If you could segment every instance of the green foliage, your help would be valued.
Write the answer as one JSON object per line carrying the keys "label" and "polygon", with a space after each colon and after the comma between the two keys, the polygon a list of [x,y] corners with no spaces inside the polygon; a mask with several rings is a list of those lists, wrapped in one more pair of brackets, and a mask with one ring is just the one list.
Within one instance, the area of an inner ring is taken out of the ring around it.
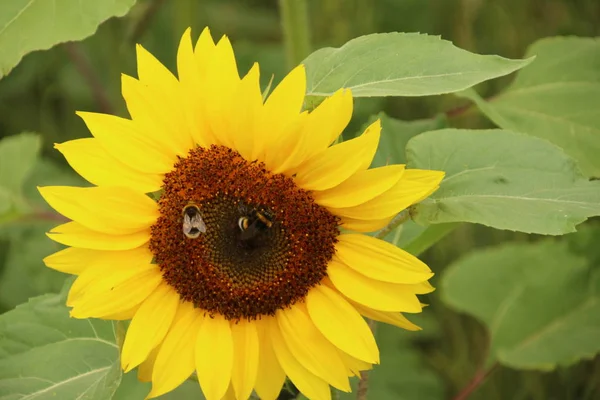
{"label": "green foliage", "polygon": [[600,215],[600,182],[588,180],[581,175],[574,161],[559,148],[543,140],[514,132],[499,130],[476,131],[447,129],[423,134],[412,139],[407,146],[408,166],[416,168],[442,170],[446,172],[446,176],[439,189],[429,198],[414,208],[412,214],[417,221],[425,223],[465,222],[478,223],[499,229],[505,229],[530,233],[557,235],[575,231],[575,226],[592,216]]}
{"label": "green foliage", "polygon": [[315,96],[327,96],[342,88],[351,88],[354,97],[388,96],[423,96],[455,92],[463,90],[483,81],[509,74],[527,65],[531,60],[511,60],[496,56],[487,56],[477,55],[453,46],[452,43],[433,36],[409,33],[387,33],[363,36],[350,41],[340,48],[323,48],[313,53],[303,61],[307,69],[307,94]]}
{"label": "green foliage", "polygon": [[25,180],[29,175],[38,156],[41,144],[39,136],[31,133],[23,133],[23,134],[0,140],[0,222],[11,215],[22,213],[25,206],[23,196],[23,185]]}
{"label": "green foliage", "polygon": [[57,222],[41,221],[26,221],[0,229],[0,240],[4,241],[6,248],[3,263],[3,267],[0,271],[0,309],[10,309],[26,301],[30,298],[45,293],[54,293],[59,291],[65,280],[66,275],[47,268],[42,261],[43,258],[59,250],[61,246],[47,238],[45,233],[55,226]]}
{"label": "green foliage", "polygon": [[[424,366],[421,358],[411,339],[424,338],[419,333],[409,332],[404,333],[398,332],[398,328],[383,324],[377,327],[376,336],[381,354],[381,364],[375,366],[370,376],[369,389],[369,398],[380,400],[411,400],[415,399],[432,400],[438,400],[443,398],[443,388],[439,379],[431,370]],[[428,326],[427,335],[435,334],[435,326]],[[347,399],[355,398],[355,394],[346,397]]]}
{"label": "green foliage", "polygon": [[411,138],[421,133],[447,127],[447,122],[444,116],[440,115],[435,118],[410,121],[404,121],[390,117],[384,113],[379,113],[371,118],[363,127],[361,131],[365,131],[365,128],[378,118],[381,122],[382,131],[380,140],[376,154],[371,165],[372,168],[392,164],[406,164],[405,150],[406,145]]}
{"label": "green foliage", "polygon": [[600,115],[597,107],[600,102],[600,40],[592,38],[556,37],[541,40],[533,44],[527,51],[527,56],[536,56],[535,62],[518,72],[516,80],[509,87],[490,101],[484,101],[472,90],[463,94],[473,100],[485,115],[502,128],[530,134],[549,140],[561,147],[578,162],[585,175],[589,176],[600,177]]}
{"label": "green foliage", "polygon": [[0,315],[0,398],[9,400],[28,399],[73,399],[77,398],[95,400],[109,399],[116,390],[121,379],[121,371],[119,363],[119,351],[113,323],[109,321],[71,319],[66,304],[66,291],[58,295],[46,295],[35,298],[11,311]]}
{"label": "green foliage", "polygon": [[[467,1],[395,0],[309,0],[312,46],[319,49],[307,58],[309,102],[315,104],[341,87],[351,87],[355,96],[353,120],[344,134],[347,140],[364,124],[380,117],[384,129],[372,167],[408,162],[409,167],[442,169],[448,173],[439,191],[410,211],[413,218],[388,234],[385,239],[424,259],[436,274],[432,283],[442,289],[421,298],[430,305],[414,320],[425,330],[411,333],[379,323],[375,330],[383,362],[371,371],[368,399],[437,399],[454,397],[478,372],[483,361],[502,364],[470,398],[476,400],[572,398],[591,400],[599,397],[600,356],[586,363],[598,353],[599,228],[587,218],[600,214],[599,183],[586,177],[600,177],[600,113],[599,39],[576,37],[550,37],[535,42],[523,57],[525,47],[542,37],[561,35],[597,36],[600,32],[600,4],[595,0],[552,0],[542,9],[532,0]],[[47,239],[43,232],[64,221],[41,200],[36,185],[88,185],[68,170],[61,156],[51,149],[52,143],[90,135],[74,110],[98,110],[98,89],[105,94],[116,115],[127,113],[120,95],[119,73],[135,74],[135,42],[140,42],[175,72],[177,46],[182,31],[191,24],[194,37],[208,24],[216,37],[226,33],[232,40],[241,75],[259,60],[263,89],[273,80],[273,89],[286,72],[284,41],[276,2],[264,0],[228,0],[136,1],[8,0],[0,3],[0,79],[28,53],[67,41],[90,37],[66,50],[61,46],[26,57],[19,68],[0,81],[0,137],[0,185],[0,313],[0,347],[0,400],[37,399],[145,399],[151,384],[138,382],[135,370],[121,377],[115,334],[111,322],[69,319],[63,294],[36,296],[61,290],[66,276],[43,266],[42,258],[62,247]],[[201,399],[201,392],[193,378],[160,399]],[[503,130],[475,131],[442,128],[482,128],[490,125],[475,113],[479,110]],[[509,230],[557,235],[575,231],[579,232],[533,244],[536,237]],[[456,96],[414,97],[453,92],[477,103],[467,109]],[[477,91],[492,98],[484,100],[469,87],[482,82]],[[355,394],[335,393],[342,400],[357,398]],[[480,245],[497,245],[484,251],[472,251]],[[524,243],[508,245],[500,243],[518,240]],[[425,33],[388,33],[400,30]],[[100,25],[104,20],[128,14]]]}
{"label": "green foliage", "polygon": [[39,0],[13,0],[0,2],[0,78],[6,75],[17,65],[24,55],[32,51],[48,49],[59,43],[76,40],[80,40],[94,33],[100,23],[111,17],[124,15],[134,5],[135,0],[112,0],[100,1],[58,0],[53,1]]}
{"label": "green foliage", "polygon": [[585,258],[572,253],[565,242],[548,240],[534,244],[511,244],[472,253],[449,267],[442,278],[442,299],[453,308],[472,315],[485,323],[491,337],[491,345],[487,363],[498,361],[513,368],[550,370],[559,365],[569,365],[583,358],[591,358],[600,351],[598,332],[600,328],[600,271],[597,265],[590,265]]}
{"label": "green foliage", "polygon": [[[118,389],[112,398],[112,400],[144,400],[150,391],[151,387],[150,383],[138,381],[137,372],[134,371],[123,375],[123,377]],[[171,392],[165,394],[156,398],[160,400],[179,400],[184,399],[203,400],[205,399],[197,381],[192,378],[190,378],[177,388]]]}
{"label": "green foliage", "polygon": [[63,247],[45,237],[45,232],[65,221],[49,211],[47,204],[43,201],[36,188],[37,185],[83,185],[83,181],[72,173],[64,170],[51,161],[39,158],[40,139],[38,135],[25,133],[0,140],[0,192],[6,193],[10,201],[8,210],[0,214],[0,289],[0,310],[10,309],[32,297],[51,292],[58,292],[64,283],[65,275],[45,267],[41,260],[56,251]]}

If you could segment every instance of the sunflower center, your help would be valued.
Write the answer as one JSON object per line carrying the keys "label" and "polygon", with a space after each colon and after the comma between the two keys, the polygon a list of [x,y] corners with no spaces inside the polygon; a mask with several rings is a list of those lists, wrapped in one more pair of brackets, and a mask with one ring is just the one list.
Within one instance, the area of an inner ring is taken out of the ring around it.
{"label": "sunflower center", "polygon": [[292,178],[279,174],[271,174],[262,163],[245,161],[237,152],[221,145],[208,148],[195,148],[184,158],[180,158],[173,171],[165,175],[163,190],[159,203],[160,216],[152,228],[150,247],[163,273],[163,279],[178,292],[181,298],[212,314],[220,314],[230,320],[258,318],[262,315],[270,315],[304,298],[310,289],[325,277],[327,265],[334,253],[338,233],[338,219],[326,209],[316,204],[310,193],[297,187]]}

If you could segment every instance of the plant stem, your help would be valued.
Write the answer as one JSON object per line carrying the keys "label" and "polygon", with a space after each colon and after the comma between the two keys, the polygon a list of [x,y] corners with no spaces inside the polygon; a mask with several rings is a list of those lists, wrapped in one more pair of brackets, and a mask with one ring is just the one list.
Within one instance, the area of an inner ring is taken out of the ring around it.
{"label": "plant stem", "polygon": [[490,368],[486,370],[482,369],[477,372],[470,381],[452,400],[464,400],[468,399],[471,394],[497,369],[499,363],[494,363]]}
{"label": "plant stem", "polygon": [[399,226],[410,219],[410,213],[405,210],[392,219],[388,224],[375,235],[376,238],[383,239],[391,232]]}
{"label": "plant stem", "polygon": [[288,66],[290,69],[299,64],[310,52],[310,29],[308,15],[308,9],[307,0],[279,0],[279,5],[281,16],[281,20],[287,53]]}
{"label": "plant stem", "polygon": [[79,44],[72,42],[64,44],[64,48],[70,60],[72,61],[80,75],[82,76],[92,92],[93,97],[99,109],[102,113],[113,114],[113,109],[103,86],[99,78],[88,59],[84,55]]}

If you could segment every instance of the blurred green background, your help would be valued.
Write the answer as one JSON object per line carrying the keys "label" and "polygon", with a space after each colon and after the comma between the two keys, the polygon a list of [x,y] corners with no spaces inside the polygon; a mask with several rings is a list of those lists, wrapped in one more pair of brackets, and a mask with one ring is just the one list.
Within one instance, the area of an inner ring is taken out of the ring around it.
{"label": "blurred green background", "polygon": [[[52,149],[53,143],[89,136],[84,124],[75,114],[76,110],[111,112],[125,117],[126,111],[120,92],[120,73],[135,75],[135,43],[141,43],[174,71],[176,49],[183,30],[191,25],[194,38],[207,25],[216,37],[226,33],[232,40],[241,73],[247,71],[254,61],[260,62],[262,83],[266,86],[272,75],[276,84],[289,68],[285,55],[277,0],[140,0],[126,16],[103,23],[95,34],[82,42],[59,45],[49,50],[30,54],[6,77],[0,81],[0,138],[28,131],[41,134],[43,157],[34,168],[25,189],[32,206],[39,211],[18,224],[0,222],[0,312],[6,311],[36,295],[61,289],[65,276],[44,268],[41,259],[59,248],[42,234],[61,220],[45,208],[35,189],[36,184],[85,184],[70,172],[60,154]],[[313,0],[309,3],[312,49],[341,45],[350,39],[367,33],[401,31],[440,35],[457,46],[481,54],[496,54],[511,58],[521,58],[529,44],[540,38],[559,35],[600,36],[600,0]],[[485,359],[488,337],[482,325],[473,318],[458,314],[444,305],[435,293],[424,300],[431,304],[418,321],[426,328],[423,332],[410,335],[379,325],[378,335],[384,349],[392,349],[381,358],[388,364],[384,377],[375,375],[371,399],[379,399],[380,390],[398,394],[396,398],[417,399],[453,398],[474,376]],[[499,366],[470,399],[600,399],[600,357],[548,373],[518,371]],[[450,126],[471,128],[491,126],[473,109],[463,110],[464,100],[449,95],[424,98],[399,98],[357,99],[353,120],[345,134],[352,137],[371,115],[382,110],[391,116],[405,121],[447,115]],[[539,240],[533,236],[489,229],[481,226],[464,225],[422,256],[437,274],[434,283],[446,266],[472,249],[504,242],[526,242]],[[593,242],[596,222],[591,220],[575,240],[571,234],[562,239],[579,245]],[[487,98],[507,85],[513,75],[479,85],[478,90]]]}

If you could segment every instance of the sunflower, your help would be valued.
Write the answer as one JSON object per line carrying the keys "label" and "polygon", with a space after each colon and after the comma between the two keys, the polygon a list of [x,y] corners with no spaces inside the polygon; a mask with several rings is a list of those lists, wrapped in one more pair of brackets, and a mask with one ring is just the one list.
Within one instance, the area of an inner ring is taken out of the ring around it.
{"label": "sunflower", "polygon": [[259,69],[257,63],[240,79],[230,41],[225,35],[215,44],[207,28],[193,47],[189,28],[182,37],[177,54],[177,78],[141,46],[137,47],[138,79],[123,74],[122,91],[131,119],[88,112],[78,113],[94,136],[55,145],[75,171],[95,186],[38,188],[48,204],[71,221],[53,228],[48,237],[69,247],[44,259],[48,267],[77,276],[66,299],[73,318],[131,319],[122,348],[121,363],[126,372],[138,367],[139,379],[152,382],[151,398],[171,391],[194,374],[207,400],[247,399],[254,390],[262,399],[276,399],[287,376],[309,399],[330,399],[330,386],[350,392],[349,378],[379,362],[378,346],[363,316],[411,330],[419,329],[400,313],[418,313],[423,308],[416,295],[433,291],[427,280],[433,275],[423,262],[393,245],[364,234],[382,228],[403,209],[433,193],[443,176],[443,172],[405,169],[403,164],[369,169],[380,138],[380,121],[371,124],[360,137],[332,145],[352,118],[352,92],[341,89],[310,112],[302,111],[306,86],[305,68],[301,65],[291,71],[264,101],[259,84]]}

